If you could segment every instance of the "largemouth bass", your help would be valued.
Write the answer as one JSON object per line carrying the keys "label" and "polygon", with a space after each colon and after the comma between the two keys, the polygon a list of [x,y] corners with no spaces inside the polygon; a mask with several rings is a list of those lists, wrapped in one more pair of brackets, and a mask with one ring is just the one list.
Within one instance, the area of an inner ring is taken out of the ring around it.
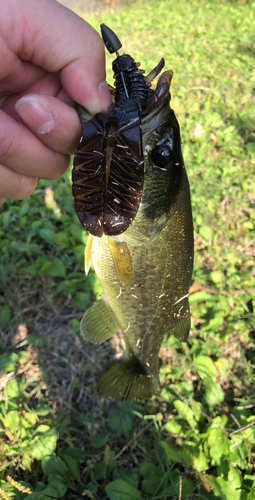
{"label": "largemouth bass", "polygon": [[111,235],[103,233],[101,237],[89,235],[85,256],[86,273],[92,262],[103,289],[103,297],[85,313],[81,323],[81,333],[83,338],[94,343],[101,343],[110,338],[121,329],[123,334],[126,348],[123,357],[112,365],[100,379],[97,386],[99,394],[119,400],[131,400],[135,398],[149,398],[161,392],[158,373],[158,354],[165,334],[172,334],[184,342],[188,338],[190,326],[190,316],[188,298],[193,266],[193,227],[189,186],[182,155],[179,125],[174,113],[169,104],[170,98],[169,90],[172,74],[169,70],[161,76],[152,98],[150,93],[150,103],[141,115],[140,127],[142,140],[144,174],[142,194],[137,213],[128,228],[120,234]]}

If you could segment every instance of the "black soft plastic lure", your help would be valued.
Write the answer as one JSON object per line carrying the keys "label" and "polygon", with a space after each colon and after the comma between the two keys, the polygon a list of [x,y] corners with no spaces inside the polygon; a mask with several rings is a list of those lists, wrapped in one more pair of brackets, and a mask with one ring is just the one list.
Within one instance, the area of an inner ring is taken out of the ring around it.
{"label": "black soft plastic lure", "polygon": [[[139,69],[139,65],[129,54],[119,55],[118,51],[122,46],[120,41],[111,29],[102,23],[101,27],[102,37],[106,47],[110,53],[116,52],[117,56],[112,65],[115,81],[115,89],[111,89],[115,99],[111,108],[108,113],[98,113],[86,123],[75,155],[72,174],[74,203],[77,214],[81,223],[92,235],[100,237],[104,234],[114,236],[121,234],[130,226],[138,211],[142,195],[144,174],[144,163],[141,127],[141,121],[153,108],[153,104],[157,102],[165,92],[164,81],[158,84],[156,91],[150,90],[150,83],[164,67],[163,59],[146,78],[143,71]],[[169,88],[169,80],[167,86],[167,93]]]}

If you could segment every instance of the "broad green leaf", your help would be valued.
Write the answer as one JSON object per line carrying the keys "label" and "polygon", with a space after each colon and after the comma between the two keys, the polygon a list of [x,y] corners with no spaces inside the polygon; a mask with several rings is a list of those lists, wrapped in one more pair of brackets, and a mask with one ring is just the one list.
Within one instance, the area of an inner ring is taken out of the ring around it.
{"label": "broad green leaf", "polygon": [[223,500],[240,500],[241,496],[241,478],[240,474],[238,470],[231,467],[228,476],[228,480],[221,477],[206,476],[214,493],[218,496]]}
{"label": "broad green leaf", "polygon": [[140,472],[144,479],[142,482],[142,491],[147,494],[154,495],[157,491],[162,480],[165,474],[163,470],[156,466],[152,463],[148,462],[145,462],[141,464],[140,468]]}
{"label": "broad green leaf", "polygon": [[31,459],[31,457],[25,453],[24,453],[22,457],[22,465],[26,470],[31,471],[31,461],[34,459]]}
{"label": "broad green leaf", "polygon": [[79,448],[74,447],[72,448],[67,448],[64,450],[59,450],[58,454],[59,454],[62,459],[66,463],[70,473],[73,478],[79,481],[80,479],[80,462],[84,462],[85,461],[87,457],[86,453]]}
{"label": "broad green leaf", "polygon": [[40,495],[37,493],[33,493],[24,497],[24,500],[49,500],[49,498],[57,499],[61,497],[62,495],[59,494],[57,487],[56,488],[52,485],[50,485],[48,486],[42,490],[39,491]]}
{"label": "broad green leaf", "polygon": [[45,261],[40,270],[40,275],[42,275],[54,277],[65,278],[66,274],[66,268],[62,261],[58,258],[56,257],[51,261]]}
{"label": "broad green leaf", "polygon": [[36,423],[38,420],[38,415],[34,412],[27,412],[23,411],[22,414],[21,419],[22,425],[26,426],[28,428],[34,427]]}
{"label": "broad green leaf", "polygon": [[182,456],[181,452],[176,450],[172,447],[165,441],[160,441],[160,443],[159,443],[161,447],[164,451],[167,459],[168,460],[172,462],[182,463]]}
{"label": "broad green leaf", "polygon": [[171,418],[164,426],[164,430],[174,435],[180,435],[184,433],[185,431],[183,430],[181,425],[177,422],[175,418]]}
{"label": "broad green leaf", "polygon": [[59,292],[64,291],[70,293],[75,293],[77,289],[77,284],[73,279],[73,282],[70,278],[70,280],[66,279],[68,280],[61,280],[61,281],[58,285],[56,289],[58,293]]}
{"label": "broad green leaf", "polygon": [[197,457],[194,456],[193,459],[193,467],[196,471],[201,472],[206,471],[209,467],[208,461],[205,454],[202,449],[202,446],[199,446],[199,453]]}
{"label": "broad green leaf", "polygon": [[220,311],[214,314],[216,315],[212,318],[210,320],[208,324],[204,329],[205,332],[214,332],[219,330],[224,324],[224,317],[223,319],[222,314]]}
{"label": "broad green leaf", "polygon": [[18,362],[18,355],[15,353],[5,353],[0,356],[0,371],[7,373],[15,370],[17,362]]}
{"label": "broad green leaf", "polygon": [[109,413],[108,422],[111,428],[122,434],[127,440],[131,438],[130,437],[134,420],[134,419],[133,415],[128,412],[121,414],[121,419],[119,414],[115,411],[113,413],[113,411]]}
{"label": "broad green leaf", "polygon": [[20,382],[15,378],[14,378],[9,382],[8,382],[4,390],[4,395],[7,399],[8,400],[15,400],[18,398],[19,398],[22,393],[22,387]]}
{"label": "broad green leaf", "polygon": [[220,271],[213,271],[210,273],[210,277],[214,284],[215,283],[216,285],[220,285],[225,281],[225,277],[224,274]]}
{"label": "broad green leaf", "polygon": [[88,305],[89,305],[91,299],[90,298],[90,294],[85,292],[76,292],[74,296],[72,301],[72,305],[73,307],[78,309],[85,310]]}
{"label": "broad green leaf", "polygon": [[113,472],[113,479],[121,479],[127,482],[136,487],[138,486],[139,480],[139,473],[137,469],[132,471],[128,471],[123,468],[115,468]]}
{"label": "broad green leaf", "polygon": [[250,447],[242,438],[239,434],[235,434],[231,436],[229,455],[229,459],[230,463],[241,468],[245,470],[247,464],[250,460],[250,451],[251,453]]}
{"label": "broad green leaf", "polygon": [[104,446],[107,442],[109,438],[109,433],[99,433],[92,436],[91,441],[92,446],[96,448],[98,448]]}
{"label": "broad green leaf", "polygon": [[45,435],[50,429],[50,427],[48,425],[42,424],[38,426],[36,430],[36,434],[39,435]]}
{"label": "broad green leaf", "polygon": [[198,445],[196,442],[191,440],[185,439],[183,441],[181,446],[182,462],[194,468],[194,463],[197,464],[197,462],[200,452]]}
{"label": "broad green leaf", "polygon": [[75,450],[73,449],[67,449],[63,451],[61,450],[59,453],[61,457],[67,465],[68,469],[70,473],[73,478],[79,481],[81,479],[80,478],[79,457],[74,455],[73,451]]}
{"label": "broad green leaf", "polygon": [[231,485],[233,489],[240,490],[242,481],[240,471],[236,468],[230,465],[230,467],[228,475],[228,480]]}
{"label": "broad green leaf", "polygon": [[47,345],[48,341],[47,337],[45,336],[41,336],[30,334],[27,337],[27,341],[28,343],[33,345],[37,347],[43,347]]}
{"label": "broad green leaf", "polygon": [[215,381],[216,372],[216,368],[212,360],[209,356],[201,355],[200,355],[193,360],[193,367],[198,373],[201,378],[207,377],[211,378]]}
{"label": "broad green leaf", "polygon": [[205,385],[206,391],[204,398],[207,404],[211,407],[222,402],[224,399],[224,393],[219,383],[216,382],[212,379],[206,376],[203,380],[203,384]]}
{"label": "broad green leaf", "polygon": [[213,232],[212,227],[208,226],[202,226],[199,228],[199,232],[202,237],[206,240],[210,240],[212,238],[213,234]]}
{"label": "broad green leaf", "polygon": [[90,499],[90,498],[94,500],[95,499],[94,495],[97,493],[98,487],[95,483],[90,482],[86,484],[86,486],[85,490],[83,490],[81,499],[78,496],[79,500],[82,500],[84,496]]}
{"label": "broad green leaf", "polygon": [[197,427],[197,423],[192,410],[188,404],[180,400],[176,400],[175,402],[174,400],[174,405],[178,412],[181,418],[185,419],[188,423],[191,428],[194,429]]}
{"label": "broad green leaf", "polygon": [[[49,484],[47,488],[51,488],[52,487],[56,489],[58,493],[57,498],[61,497],[65,497],[64,496],[68,488],[68,484],[67,483],[63,478],[58,475],[53,474],[49,476]],[[44,492],[45,493],[46,493],[45,489]]]}
{"label": "broad green leaf", "polygon": [[68,470],[66,465],[61,458],[58,457],[54,455],[50,456],[47,456],[43,458],[42,463],[42,469],[44,473],[48,476],[53,474],[65,477]]}
{"label": "broad green leaf", "polygon": [[[165,493],[168,492],[168,496],[164,496],[163,499],[165,500],[169,499],[170,500],[170,498],[175,500],[180,499],[180,491],[181,493],[181,498],[184,500],[184,499],[193,498],[192,496],[194,489],[193,483],[190,479],[180,475],[178,479],[180,480],[174,482],[172,486],[165,490]],[[164,492],[163,490],[162,494],[162,496]]]}
{"label": "broad green leaf", "polygon": [[227,481],[219,477],[220,478],[216,478],[212,476],[208,475],[207,474],[207,478],[212,490],[215,494],[218,497],[222,500],[235,500],[233,499],[228,499],[228,498],[222,490],[222,485],[224,489],[225,484],[227,484]]}
{"label": "broad green leaf", "polygon": [[36,431],[36,435],[30,447],[30,452],[31,456],[32,456],[38,460],[41,460],[47,456],[52,455],[56,448],[58,434],[56,428],[51,428],[45,425],[40,425]]}
{"label": "broad green leaf", "polygon": [[68,248],[68,247],[70,243],[70,235],[68,231],[60,231],[62,232],[58,232],[55,237],[55,241],[56,245],[60,247],[61,248]]}
{"label": "broad green leaf", "polygon": [[9,224],[11,216],[11,211],[4,211],[6,212],[2,213],[1,218],[2,226],[3,228],[7,228]]}
{"label": "broad green leaf", "polygon": [[[47,496],[41,493],[41,491],[40,490],[40,495],[39,497],[38,493],[33,493],[26,496],[23,495],[23,499],[21,500],[39,500],[40,497],[40,500],[49,500],[49,496]],[[58,498],[57,494],[57,490],[54,488],[49,488],[51,489],[47,490],[47,495],[50,495],[50,493],[54,500],[54,498]],[[45,489],[44,491],[46,491]]]}
{"label": "broad green leaf", "polygon": [[252,221],[245,221],[242,225],[243,228],[247,229],[254,230],[254,225]]}
{"label": "broad green leaf", "polygon": [[4,419],[4,424],[6,428],[10,429],[13,434],[16,435],[16,434],[19,430],[20,424],[20,419],[19,415],[17,411],[11,411],[7,413]]}
{"label": "broad green leaf", "polygon": [[114,459],[114,455],[115,455],[113,451],[111,451],[109,455],[109,459],[107,461],[103,460],[95,464],[93,471],[93,475],[96,480],[101,480],[110,477],[111,474],[115,464]]}
{"label": "broad green leaf", "polygon": [[38,416],[45,416],[49,414],[52,410],[49,405],[43,404],[39,404],[35,406],[35,411]]}
{"label": "broad green leaf", "polygon": [[167,390],[164,386],[161,392],[161,397],[163,401],[169,404],[172,404],[175,399],[176,399],[176,395],[169,390]]}
{"label": "broad green leaf", "polygon": [[2,338],[0,338],[0,351],[3,352],[6,347],[6,344]]}
{"label": "broad green leaf", "polygon": [[5,307],[3,307],[0,311],[0,327],[3,328],[8,325],[9,322],[11,317],[11,312],[9,307],[7,306]]}
{"label": "broad green leaf", "polygon": [[218,371],[221,378],[222,378],[226,375],[228,371],[233,365],[234,360],[230,358],[222,357],[220,358],[218,358],[214,363]]}
{"label": "broad green leaf", "polygon": [[169,384],[168,389],[173,389],[173,391],[178,391],[181,395],[190,400],[190,396],[193,396],[194,392],[194,388],[191,384],[184,381],[179,382],[178,384],[177,380],[174,384]]}
{"label": "broad green leaf", "polygon": [[25,365],[29,359],[29,355],[27,351],[21,350],[18,354],[18,362],[20,366]]}
{"label": "broad green leaf", "polygon": [[247,496],[247,500],[254,500],[255,496],[255,487],[254,487],[248,492]]}
{"label": "broad green leaf", "polygon": [[254,445],[255,443],[255,422],[254,425],[246,429],[241,433],[241,437],[246,440],[250,443]]}
{"label": "broad green leaf", "polygon": [[203,290],[202,290],[190,295],[189,299],[189,303],[192,305],[198,302],[207,302],[208,300],[218,302],[218,298],[215,294],[214,298],[210,293]]}
{"label": "broad green leaf", "polygon": [[222,461],[226,459],[229,455],[229,448],[230,444],[229,439],[223,431],[219,428],[211,426],[208,432],[208,446],[211,459],[213,465],[220,465]]}
{"label": "broad green leaf", "polygon": [[105,491],[107,495],[110,500],[141,500],[141,494],[139,490],[138,489],[127,482],[123,480],[119,479],[113,481],[106,486]]}
{"label": "broad green leaf", "polygon": [[55,239],[56,231],[55,231],[51,229],[44,228],[40,230],[39,229],[39,234],[41,238],[49,244],[52,245],[54,245]]}

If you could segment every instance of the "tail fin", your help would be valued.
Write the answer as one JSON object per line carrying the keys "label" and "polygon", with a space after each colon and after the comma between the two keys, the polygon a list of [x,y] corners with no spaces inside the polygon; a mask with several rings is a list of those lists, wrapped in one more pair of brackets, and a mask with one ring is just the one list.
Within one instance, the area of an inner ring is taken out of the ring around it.
{"label": "tail fin", "polygon": [[114,364],[99,380],[97,386],[98,393],[106,398],[111,397],[117,400],[150,399],[154,394],[159,394],[161,389],[158,377],[158,373],[155,369],[155,374],[149,376],[137,358],[133,358],[128,360],[122,359]]}

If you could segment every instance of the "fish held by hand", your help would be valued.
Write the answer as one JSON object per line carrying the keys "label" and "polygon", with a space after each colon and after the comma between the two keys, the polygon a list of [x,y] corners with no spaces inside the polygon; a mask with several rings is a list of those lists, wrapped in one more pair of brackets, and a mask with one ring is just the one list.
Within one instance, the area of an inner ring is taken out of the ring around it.
{"label": "fish held by hand", "polygon": [[[98,344],[110,338],[121,329],[123,333],[126,348],[123,357],[112,365],[100,379],[97,386],[99,394],[119,400],[127,400],[149,398],[161,392],[158,374],[158,355],[165,334],[171,334],[183,341],[187,339],[190,327],[190,316],[188,300],[188,293],[193,267],[193,226],[189,186],[182,155],[179,125],[170,104],[169,90],[173,72],[165,71],[159,79],[155,90],[150,89],[150,83],[162,69],[162,61],[146,78],[140,73],[143,83],[148,89],[148,93],[137,90],[137,80],[128,80],[129,74],[124,72],[124,80],[128,95],[124,100],[123,87],[115,95],[115,103],[111,112],[116,124],[112,139],[107,139],[104,154],[108,155],[108,174],[102,177],[104,194],[100,198],[103,203],[97,213],[101,224],[96,223],[96,230],[89,237],[85,254],[86,273],[92,262],[103,289],[103,297],[86,312],[81,323],[81,334],[85,340]],[[139,152],[142,171],[134,167],[133,157]],[[120,190],[124,205],[112,204],[113,198],[118,196]],[[128,212],[129,222],[125,221],[125,211],[122,206],[136,207]],[[111,155],[113,150],[120,151],[113,164]],[[134,136],[132,119],[139,134]],[[116,83],[116,92],[121,84],[121,76]],[[114,180],[119,183],[115,192]],[[119,59],[123,56],[117,56],[118,63],[121,68]],[[109,155],[109,143],[112,151]]]}

